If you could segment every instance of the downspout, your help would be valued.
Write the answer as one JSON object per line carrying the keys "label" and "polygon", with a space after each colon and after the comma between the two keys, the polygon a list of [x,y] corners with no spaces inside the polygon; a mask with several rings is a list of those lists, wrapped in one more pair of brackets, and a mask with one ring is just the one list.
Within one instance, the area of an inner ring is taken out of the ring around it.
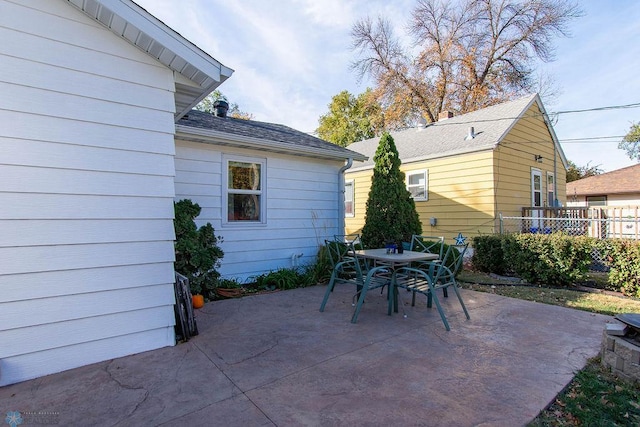
{"label": "downspout", "polygon": [[339,218],[338,219],[339,232],[337,234],[345,234],[345,222],[344,199],[344,191],[345,183],[344,172],[350,168],[353,164],[353,158],[348,158],[346,163],[339,171],[339,178],[338,201],[338,207],[339,205],[338,214]]}
{"label": "downspout", "polygon": [[554,159],[553,158],[554,164],[554,197],[554,207],[559,207],[559,201],[557,189],[557,182],[558,178],[557,171],[557,165],[556,146],[555,141],[553,141]]}

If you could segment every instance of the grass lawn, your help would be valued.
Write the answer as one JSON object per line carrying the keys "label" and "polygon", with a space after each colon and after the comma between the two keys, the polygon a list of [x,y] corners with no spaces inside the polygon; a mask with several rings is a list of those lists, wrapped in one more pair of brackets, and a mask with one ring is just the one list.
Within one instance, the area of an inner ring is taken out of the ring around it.
{"label": "grass lawn", "polygon": [[574,289],[558,288],[546,288],[541,286],[523,285],[515,283],[511,280],[500,279],[481,273],[464,271],[458,276],[462,287],[478,291],[488,292],[510,297],[549,304],[562,306],[609,315],[632,312],[640,314],[640,300],[625,297],[617,293],[596,288],[588,292],[584,287]]}
{"label": "grass lawn", "polygon": [[[640,426],[640,383],[630,383],[620,379],[601,366],[599,356],[588,362],[586,367],[576,374],[572,382],[560,393],[549,407],[541,412],[529,426]],[[569,289],[560,289],[520,284],[509,279],[490,276],[486,274],[467,271],[462,271],[459,278],[462,287],[478,291],[494,293],[505,296],[610,315],[629,312],[640,313],[640,300],[625,297],[619,294],[599,289],[592,289],[586,292],[583,288]],[[603,283],[602,275],[594,275],[589,279],[600,288],[606,287]]]}

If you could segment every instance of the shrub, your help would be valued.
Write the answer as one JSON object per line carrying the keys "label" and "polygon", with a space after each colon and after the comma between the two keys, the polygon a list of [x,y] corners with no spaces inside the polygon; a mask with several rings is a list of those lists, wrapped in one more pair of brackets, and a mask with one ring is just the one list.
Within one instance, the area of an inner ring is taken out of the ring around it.
{"label": "shrub", "polygon": [[586,277],[592,257],[592,249],[595,243],[593,239],[581,236],[574,237],[561,233],[554,233],[550,234],[515,234],[504,236],[503,243],[504,260],[509,263],[515,274],[531,283],[537,283],[555,286],[567,286],[582,280]]}
{"label": "shrub", "polygon": [[286,290],[308,286],[306,282],[306,275],[300,272],[296,269],[288,268],[283,268],[260,275],[256,277],[256,284],[259,289],[273,290],[274,289]]}
{"label": "shrub", "polygon": [[472,264],[477,270],[488,273],[494,273],[500,275],[505,274],[508,270],[503,251],[503,236],[499,235],[485,235],[481,236],[477,236],[473,238],[473,244],[474,252],[472,258]]}
{"label": "shrub", "polygon": [[221,237],[215,235],[215,231],[212,225],[208,223],[198,229],[194,219],[201,213],[200,205],[185,199],[174,203],[174,225],[176,236],[175,247],[175,258],[174,267],[176,271],[189,279],[192,294],[202,294],[208,300],[213,298],[213,290],[220,275],[217,270],[224,253],[217,243],[222,241]]}
{"label": "shrub", "polygon": [[625,295],[640,298],[640,242],[628,240],[606,240],[599,246],[607,259],[607,264],[610,268],[608,282]]}
{"label": "shrub", "polygon": [[567,286],[586,278],[592,259],[592,253],[597,241],[594,239],[582,236],[575,237],[560,233],[551,234],[515,234],[482,236],[474,237],[474,254],[472,259],[474,267],[481,271],[499,274],[512,273],[531,283],[544,284],[555,286]]}

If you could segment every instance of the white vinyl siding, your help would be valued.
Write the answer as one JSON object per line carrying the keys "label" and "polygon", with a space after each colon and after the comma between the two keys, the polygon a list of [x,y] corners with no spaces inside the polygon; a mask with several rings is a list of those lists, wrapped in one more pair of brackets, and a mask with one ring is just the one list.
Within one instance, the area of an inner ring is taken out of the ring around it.
{"label": "white vinyl siding", "polygon": [[[326,239],[342,232],[338,229],[340,211],[338,207],[339,171],[344,163],[267,153],[260,151],[240,149],[234,150],[213,144],[176,141],[176,200],[189,199],[199,204],[202,210],[197,220],[199,226],[209,222],[214,226],[215,234],[224,237],[220,246],[225,252],[219,272],[225,277],[248,281],[254,280],[257,275],[281,268],[288,268],[314,262],[320,244]],[[227,204],[223,200],[223,158],[238,158],[263,159],[267,156],[264,170],[267,196],[264,217],[266,224],[252,227],[247,222],[222,222],[227,213]]]}
{"label": "white vinyl siding", "polygon": [[173,73],[65,2],[26,0],[19,2],[0,1],[0,59],[3,65],[0,75],[0,223],[0,314],[0,361],[2,372],[0,386],[100,361],[174,344],[173,285],[174,112]]}

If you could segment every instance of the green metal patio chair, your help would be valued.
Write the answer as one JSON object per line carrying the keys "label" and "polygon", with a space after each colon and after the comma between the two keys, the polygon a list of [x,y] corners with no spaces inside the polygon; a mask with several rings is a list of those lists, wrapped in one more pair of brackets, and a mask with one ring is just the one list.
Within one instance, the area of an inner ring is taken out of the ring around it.
{"label": "green metal patio chair", "polygon": [[[453,289],[463,309],[466,318],[471,319],[459,291],[459,287],[455,278],[455,275],[462,264],[462,259],[468,245],[454,245],[450,246],[442,261],[423,264],[420,268],[412,267],[403,267],[396,270],[394,274],[393,282],[396,288],[403,288],[412,292],[412,306],[415,306],[415,300],[416,294],[422,294],[427,296],[427,307],[431,308],[434,301],[446,329],[450,330],[448,322],[436,293],[437,289],[443,289],[446,298],[446,293],[449,288]],[[453,270],[448,267],[451,263],[453,259]],[[394,295],[398,290],[394,289]],[[462,251],[458,248],[462,246]]]}
{"label": "green metal patio chair", "polygon": [[443,255],[444,247],[444,242],[445,238],[442,236],[433,236],[417,235],[413,235],[411,241],[410,246],[410,250],[418,252],[423,252],[434,253],[439,255],[439,259],[442,259]]}
{"label": "green metal patio chair", "polygon": [[439,258],[435,261],[420,261],[412,263],[411,267],[418,268],[422,268],[433,262],[439,262],[443,259],[444,243],[444,236],[413,235],[409,246],[411,251],[438,254]]}
{"label": "green metal patio chair", "polygon": [[[457,276],[461,269],[463,264],[465,254],[468,248],[469,244],[465,243],[460,245],[449,245],[447,252],[441,262],[450,270],[452,276],[450,280],[455,281]],[[444,297],[448,297],[448,292],[446,287],[442,289]]]}
{"label": "green metal patio chair", "polygon": [[356,292],[353,298],[352,305],[355,309],[351,322],[356,323],[358,315],[362,307],[368,290],[383,286],[389,282],[390,278],[390,273],[388,268],[382,267],[367,268],[367,264],[357,257],[353,244],[336,241],[325,240],[325,244],[330,258],[333,265],[331,277],[320,308],[320,312],[324,311],[329,297],[337,284],[347,284],[356,286]]}
{"label": "green metal patio chair", "polygon": [[362,245],[361,238],[360,234],[356,233],[352,233],[350,234],[338,234],[334,235],[334,240],[340,242],[342,242],[353,245],[355,249],[360,249]]}

